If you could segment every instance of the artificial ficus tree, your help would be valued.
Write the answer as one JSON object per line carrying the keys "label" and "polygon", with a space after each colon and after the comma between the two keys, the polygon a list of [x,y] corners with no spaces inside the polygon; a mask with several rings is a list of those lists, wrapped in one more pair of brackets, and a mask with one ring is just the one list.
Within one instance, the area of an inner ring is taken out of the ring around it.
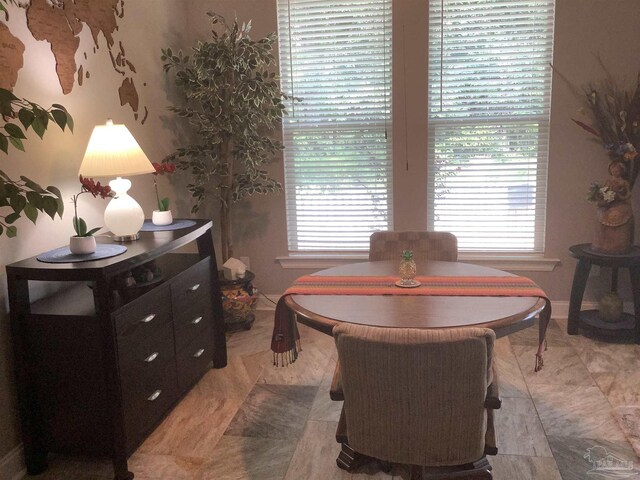
{"label": "artificial ficus tree", "polygon": [[174,161],[179,169],[189,173],[191,178],[187,187],[195,201],[191,212],[196,213],[204,199],[211,196],[219,200],[222,255],[224,261],[232,256],[231,212],[233,204],[250,195],[271,193],[282,190],[281,184],[270,177],[264,167],[284,148],[281,142],[271,137],[287,111],[282,101],[287,98],[280,90],[279,79],[272,69],[274,64],[273,47],[276,37],[273,33],[259,40],[250,39],[251,22],[239,25],[236,19],[229,26],[221,15],[208,13],[212,26],[212,38],[193,47],[190,55],[177,54],[170,48],[163,49],[161,58],[166,72],[173,72],[176,86],[184,95],[184,104],[168,107],[171,111],[188,120],[196,134],[197,142],[177,149],[166,161]]}

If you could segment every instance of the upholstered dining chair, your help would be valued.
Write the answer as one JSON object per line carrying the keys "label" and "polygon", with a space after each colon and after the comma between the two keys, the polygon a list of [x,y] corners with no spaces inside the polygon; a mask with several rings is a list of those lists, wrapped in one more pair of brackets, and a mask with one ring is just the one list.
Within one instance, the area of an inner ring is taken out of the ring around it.
{"label": "upholstered dining chair", "polygon": [[422,231],[376,231],[370,237],[369,261],[390,260],[399,260],[403,250],[413,250],[415,260],[427,260],[456,261],[458,252],[457,247],[457,238],[452,233],[446,232]]}
{"label": "upholstered dining chair", "polygon": [[423,478],[439,478],[492,479],[491,467],[485,456],[497,454],[493,420],[493,409],[500,408],[499,392],[492,360],[495,335],[493,330],[482,328],[438,329],[411,329],[374,327],[352,324],[340,324],[333,331],[338,353],[338,361],[331,389],[331,399],[344,401],[336,438],[343,447],[336,461],[340,468],[350,471],[376,459],[388,471],[391,463],[412,465],[412,478],[420,478],[420,473],[425,472],[436,476]]}

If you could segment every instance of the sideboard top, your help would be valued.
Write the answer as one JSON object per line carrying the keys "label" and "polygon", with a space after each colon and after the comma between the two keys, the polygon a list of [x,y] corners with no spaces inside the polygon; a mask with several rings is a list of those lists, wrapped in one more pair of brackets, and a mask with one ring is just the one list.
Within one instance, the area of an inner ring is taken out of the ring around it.
{"label": "sideboard top", "polygon": [[[213,221],[204,219],[196,219],[193,226],[177,230],[146,232],[140,232],[139,240],[128,242],[114,242],[110,235],[96,236],[97,243],[108,244],[118,243],[127,247],[127,251],[120,255],[95,261],[71,263],[47,263],[38,261],[36,256],[22,260],[6,266],[7,275],[19,277],[29,280],[85,280],[111,276],[133,268],[189,243],[206,234],[210,235]],[[212,255],[212,250],[207,252],[200,251],[201,256]]]}

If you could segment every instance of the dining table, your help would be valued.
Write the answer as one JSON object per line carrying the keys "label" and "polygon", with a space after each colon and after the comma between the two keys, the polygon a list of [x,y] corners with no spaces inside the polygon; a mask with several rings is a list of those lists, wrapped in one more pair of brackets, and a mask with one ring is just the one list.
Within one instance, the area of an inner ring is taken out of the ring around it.
{"label": "dining table", "polygon": [[438,328],[483,327],[492,329],[499,338],[532,326],[537,316],[541,317],[539,337],[540,341],[536,370],[541,367],[543,343],[550,314],[550,302],[544,293],[531,281],[508,272],[489,267],[460,262],[438,261],[417,261],[417,280],[443,282],[454,286],[459,282],[488,281],[507,282],[525,279],[536,288],[531,296],[521,292],[480,291],[476,294],[470,290],[460,293],[453,289],[415,292],[389,282],[384,289],[372,290],[359,294],[358,288],[349,287],[371,279],[399,280],[397,261],[364,261],[325,269],[300,279],[323,281],[322,276],[338,281],[333,290],[302,290],[298,281],[283,295],[276,310],[276,326],[274,332],[274,343],[278,335],[278,322],[288,315],[294,326],[296,321],[331,336],[333,327],[341,323],[350,323],[372,326],[398,328]]}

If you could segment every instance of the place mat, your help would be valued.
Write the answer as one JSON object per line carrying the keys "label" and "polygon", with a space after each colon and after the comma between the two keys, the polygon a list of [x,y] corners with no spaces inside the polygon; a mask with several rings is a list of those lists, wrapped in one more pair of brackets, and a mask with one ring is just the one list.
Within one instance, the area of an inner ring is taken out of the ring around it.
{"label": "place mat", "polygon": [[93,261],[113,257],[121,254],[127,251],[127,247],[122,245],[108,244],[96,244],[96,251],[90,254],[74,254],[70,252],[69,246],[61,247],[41,254],[36,257],[38,261],[46,263],[73,263]]}
{"label": "place mat", "polygon": [[320,295],[392,295],[413,296],[417,295],[436,296],[505,296],[540,297],[546,302],[540,315],[539,330],[539,345],[536,355],[534,370],[539,371],[543,365],[542,353],[546,348],[546,332],[551,314],[551,303],[543,290],[527,277],[513,276],[416,276],[415,280],[421,284],[411,289],[399,288],[395,284],[399,277],[395,276],[334,276],[308,275],[296,279],[292,286],[288,288],[278,302],[276,307],[271,348],[274,354],[274,365],[286,365],[296,361],[300,348],[300,338],[295,319],[289,312],[284,302],[285,296],[293,294]]}
{"label": "place mat", "polygon": [[196,224],[196,222],[192,220],[186,219],[178,219],[167,225],[157,225],[153,224],[151,220],[145,220],[143,225],[140,231],[150,232],[157,231],[168,231],[181,229],[190,227]]}

